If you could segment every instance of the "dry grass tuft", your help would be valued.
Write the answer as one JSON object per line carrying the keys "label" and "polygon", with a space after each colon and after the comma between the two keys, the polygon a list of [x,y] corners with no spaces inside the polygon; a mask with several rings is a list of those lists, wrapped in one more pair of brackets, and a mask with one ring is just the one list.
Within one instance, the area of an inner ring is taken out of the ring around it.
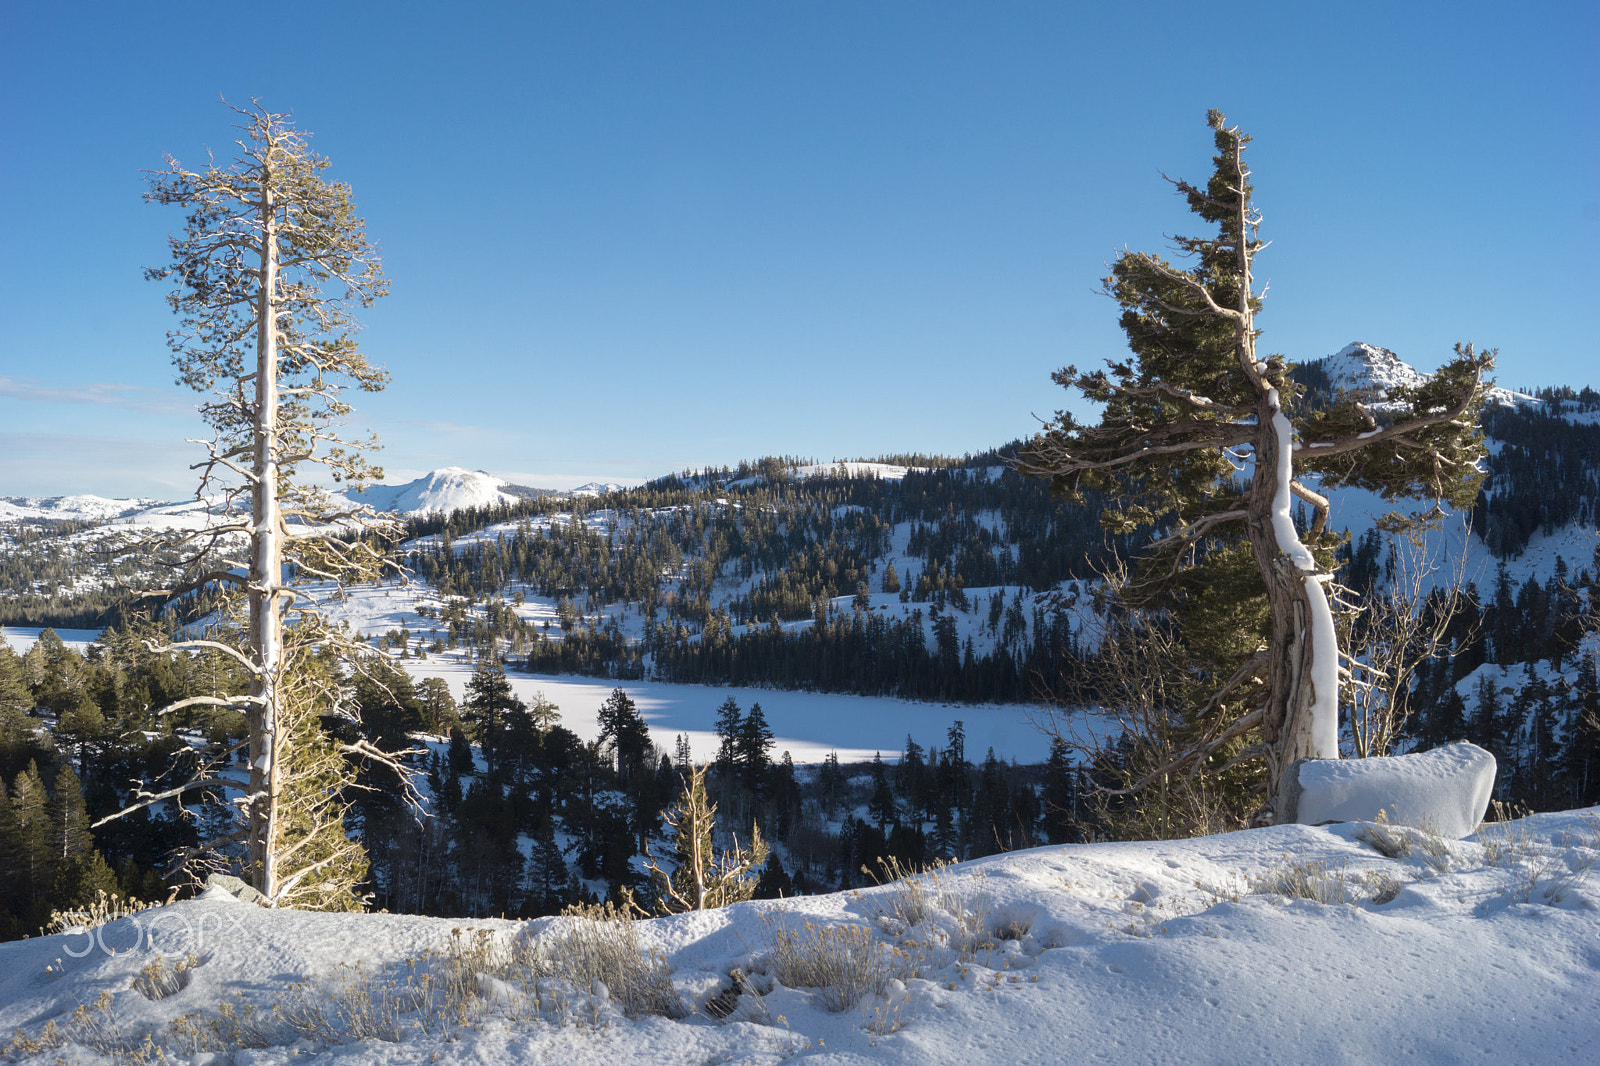
{"label": "dry grass tuft", "polygon": [[1251,879],[1251,893],[1261,895],[1278,895],[1309,900],[1326,905],[1344,905],[1360,901],[1345,874],[1345,864],[1341,861],[1288,863]]}
{"label": "dry grass tuft", "polygon": [[132,988],[151,1001],[162,999],[174,994],[187,987],[192,978],[192,970],[201,962],[194,954],[188,954],[168,969],[163,958],[158,958],[142,970],[132,983]]}
{"label": "dry grass tuft", "polygon": [[773,976],[787,987],[816,989],[826,1010],[837,1013],[853,1008],[866,994],[882,995],[891,980],[903,979],[911,973],[910,959],[905,951],[877,940],[870,928],[859,925],[820,925],[807,921],[799,929],[784,925],[781,910],[768,917],[777,924],[768,958]]}
{"label": "dry grass tuft", "polygon": [[1513,881],[1505,895],[1514,902],[1525,903],[1540,901],[1557,905],[1584,883],[1600,858],[1600,821],[1591,816],[1584,818],[1586,830],[1580,837],[1566,839],[1558,846],[1548,846],[1534,837],[1525,810],[1520,813],[1496,800],[1494,807],[1497,819],[1480,827],[1477,836],[1484,849],[1485,862],[1489,865],[1506,869],[1512,873]]}
{"label": "dry grass tuft", "polygon": [[103,889],[98,891],[97,898],[85,907],[64,911],[52,911],[49,923],[42,932],[49,934],[90,930],[121,918],[161,905],[156,903],[142,901],[116,893],[109,894]]}
{"label": "dry grass tuft", "polygon": [[[919,969],[938,968],[951,963],[972,961],[981,953],[991,952],[1012,930],[995,931],[990,920],[991,908],[987,897],[973,887],[982,875],[971,875],[959,880],[948,875],[942,860],[917,872],[894,859],[880,860],[878,873],[866,870],[889,890],[861,899],[872,909],[881,929],[898,941]],[[1018,940],[1025,930],[1016,932],[1011,938]]]}
{"label": "dry grass tuft", "polygon": [[670,967],[658,953],[642,953],[634,922],[624,911],[609,907],[593,908],[587,916],[564,919],[561,930],[548,936],[547,953],[540,958],[550,976],[563,976],[583,990],[601,982],[615,1002],[630,1019],[649,1014],[682,1019],[688,1012],[672,985]]}

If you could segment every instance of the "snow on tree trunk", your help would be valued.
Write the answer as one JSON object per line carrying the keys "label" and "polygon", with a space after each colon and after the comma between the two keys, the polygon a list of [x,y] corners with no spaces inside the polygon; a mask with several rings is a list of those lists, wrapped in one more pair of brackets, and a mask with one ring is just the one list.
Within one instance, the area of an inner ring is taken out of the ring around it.
{"label": "snow on tree trunk", "polygon": [[258,713],[261,719],[251,756],[251,859],[259,871],[258,890],[270,900],[276,895],[276,830],[280,753],[276,749],[282,635],[277,590],[282,578],[282,545],[279,531],[278,476],[276,450],[278,443],[277,340],[277,208],[268,173],[264,171],[261,184],[261,282],[257,296],[257,360],[255,383],[254,491],[252,504],[253,548],[249,578],[250,633],[258,656],[259,674],[253,679],[252,694],[261,698]]}
{"label": "snow on tree trunk", "polygon": [[1272,647],[1282,650],[1269,665],[1269,690],[1262,735],[1269,747],[1269,785],[1276,809],[1291,766],[1299,759],[1338,759],[1338,645],[1332,610],[1322,583],[1332,576],[1319,570],[1312,553],[1299,538],[1292,517],[1292,428],[1282,409],[1277,388],[1266,389],[1259,410],[1260,425],[1248,524],[1256,560],[1267,580],[1273,632]]}

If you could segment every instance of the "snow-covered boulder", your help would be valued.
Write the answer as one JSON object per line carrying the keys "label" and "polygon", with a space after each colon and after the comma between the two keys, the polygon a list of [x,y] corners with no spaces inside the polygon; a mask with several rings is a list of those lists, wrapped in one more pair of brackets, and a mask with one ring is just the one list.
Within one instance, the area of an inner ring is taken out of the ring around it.
{"label": "snow-covered boulder", "polygon": [[1462,741],[1422,753],[1379,758],[1332,760],[1306,760],[1297,764],[1298,799],[1290,819],[1303,825],[1375,819],[1382,812],[1390,823],[1427,828],[1457,840],[1475,831],[1487,808],[1496,776],[1496,760],[1488,750]]}

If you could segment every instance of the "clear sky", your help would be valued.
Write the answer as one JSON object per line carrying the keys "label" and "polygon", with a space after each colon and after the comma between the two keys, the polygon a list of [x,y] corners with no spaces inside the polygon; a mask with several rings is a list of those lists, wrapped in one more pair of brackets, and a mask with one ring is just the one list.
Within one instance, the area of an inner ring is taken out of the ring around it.
{"label": "clear sky", "polygon": [[1500,349],[1503,385],[1600,384],[1593,322],[1600,299],[1600,6],[1593,3],[1038,3],[314,3],[9,3],[0,28],[0,495],[186,496],[202,427],[172,373],[163,335],[175,322],[142,268],[161,264],[181,212],[142,203],[143,171],[230,149],[230,117],[217,96],[291,112],[353,192],[384,255],[393,294],[366,314],[365,351],[394,375],[388,392],[358,397],[357,421],[382,435],[390,482],[455,464],[542,486],[634,479],[776,453],[830,459],[906,451],[965,453],[1027,435],[1067,400],[1048,375],[1063,364],[1095,365],[1126,350],[1098,281],[1118,248],[1160,249],[1163,234],[1193,229],[1159,173],[1203,179],[1210,169],[1206,109],[1219,107],[1255,137],[1251,158],[1265,223],[1266,348],[1306,361],[1363,339],[1432,370],[1459,339]]}

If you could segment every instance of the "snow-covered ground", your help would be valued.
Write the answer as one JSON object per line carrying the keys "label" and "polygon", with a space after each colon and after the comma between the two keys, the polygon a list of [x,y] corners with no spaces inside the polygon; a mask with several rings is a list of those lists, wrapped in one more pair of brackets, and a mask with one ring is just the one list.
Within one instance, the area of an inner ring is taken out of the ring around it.
{"label": "snow-covered ground", "polygon": [[[0,640],[8,644],[18,655],[26,653],[37,641],[43,629],[39,627],[0,627]],[[100,631],[81,629],[56,629],[55,632],[65,646],[83,654],[93,642],[99,638]]]}
{"label": "snow-covered ground", "polygon": [[[991,746],[999,758],[1026,763],[1044,762],[1050,742],[1030,721],[1031,707],[1001,704],[964,705],[918,702],[891,698],[784,690],[675,684],[652,681],[619,681],[573,676],[531,675],[512,670],[507,676],[518,696],[528,703],[540,691],[561,709],[561,723],[587,741],[599,736],[597,714],[600,704],[618,687],[626,691],[646,720],[655,743],[670,751],[678,734],[687,734],[696,761],[714,760],[720,742],[714,732],[717,708],[731,695],[745,711],[758,702],[775,736],[774,757],[788,751],[796,763],[815,763],[834,751],[842,762],[869,760],[878,752],[887,762],[900,756],[908,734],[924,747],[945,745],[946,732],[955,720],[963,721],[968,757],[979,762]],[[473,666],[441,655],[427,659],[398,662],[413,678],[444,677],[459,702]]]}
{"label": "snow-covered ground", "polygon": [[[0,945],[0,1032],[22,1031],[10,1054],[22,1063],[92,1063],[141,1048],[147,1035],[165,1051],[139,1060],[269,1066],[287,1063],[779,1063],[1287,1063],[1590,1063],[1600,1047],[1600,915],[1592,866],[1600,856],[1600,810],[1539,815],[1459,842],[1420,839],[1408,857],[1384,858],[1353,825],[1276,827],[1186,841],[1045,847],[961,864],[917,884],[745,905],[635,923],[638,947],[663,963],[684,1016],[626,1015],[624,984],[580,974],[576,953],[559,947],[575,920],[481,921],[265,910],[217,892],[100,927]],[[847,957],[807,946],[854,936],[871,988],[838,991],[837,1012],[776,949],[787,935],[791,959]],[[420,1007],[441,955],[457,957],[472,990],[454,1027]],[[451,943],[541,950],[543,969],[478,963]],[[132,986],[159,961],[165,973],[192,957],[192,968],[155,999]],[[720,1021],[709,1002],[736,968],[749,976],[747,990]],[[255,1048],[237,1048],[223,1012],[248,1020]],[[49,1021],[81,1044],[40,1037]],[[354,1039],[359,1015],[382,1035]]]}

